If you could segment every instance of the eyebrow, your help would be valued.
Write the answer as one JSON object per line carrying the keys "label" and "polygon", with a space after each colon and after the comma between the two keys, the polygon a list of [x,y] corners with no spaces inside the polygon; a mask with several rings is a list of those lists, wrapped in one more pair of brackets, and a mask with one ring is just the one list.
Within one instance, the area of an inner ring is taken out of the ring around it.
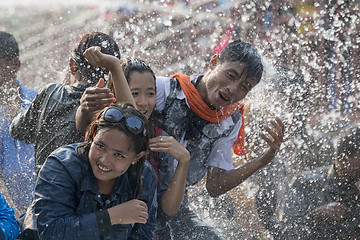
{"label": "eyebrow", "polygon": [[[154,87],[150,87],[145,90],[154,90],[155,92],[155,88]],[[137,90],[141,88],[136,87],[138,88],[132,88],[129,90]]]}

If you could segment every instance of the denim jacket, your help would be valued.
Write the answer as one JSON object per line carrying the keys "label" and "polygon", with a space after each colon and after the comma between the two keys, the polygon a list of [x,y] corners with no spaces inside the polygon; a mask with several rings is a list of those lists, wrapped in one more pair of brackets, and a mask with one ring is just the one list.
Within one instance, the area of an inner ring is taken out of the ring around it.
{"label": "denim jacket", "polygon": [[74,144],[58,148],[48,157],[39,174],[35,190],[35,197],[31,206],[28,210],[22,228],[24,233],[37,228],[40,239],[84,239],[88,240],[97,239],[153,239],[156,226],[156,213],[157,209],[156,190],[157,181],[156,174],[154,170],[149,163],[145,164],[142,176],[143,182],[143,186],[142,193],[139,199],[147,203],[149,216],[146,224],[125,224],[111,225],[107,209],[130,200],[136,198],[136,192],[134,188],[136,185],[136,177],[129,173],[129,170],[117,179],[115,186],[108,199],[104,201],[101,196],[96,179],[88,162],[88,153],[82,156],[76,147],[80,144]]}

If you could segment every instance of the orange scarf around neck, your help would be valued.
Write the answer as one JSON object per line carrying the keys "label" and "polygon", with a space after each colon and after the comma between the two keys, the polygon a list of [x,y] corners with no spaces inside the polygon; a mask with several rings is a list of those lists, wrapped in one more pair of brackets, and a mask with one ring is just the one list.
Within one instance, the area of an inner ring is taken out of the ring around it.
{"label": "orange scarf around neck", "polygon": [[237,139],[234,144],[233,147],[234,152],[238,155],[244,155],[245,130],[243,113],[244,109],[244,103],[240,102],[224,107],[226,108],[212,110],[202,99],[199,93],[195,87],[190,80],[190,76],[181,73],[177,73],[173,75],[172,74],[171,78],[176,78],[180,84],[181,87],[186,97],[192,111],[194,111],[197,115],[203,119],[213,123],[219,122],[229,117],[235,113],[239,108],[242,115],[242,123]]}

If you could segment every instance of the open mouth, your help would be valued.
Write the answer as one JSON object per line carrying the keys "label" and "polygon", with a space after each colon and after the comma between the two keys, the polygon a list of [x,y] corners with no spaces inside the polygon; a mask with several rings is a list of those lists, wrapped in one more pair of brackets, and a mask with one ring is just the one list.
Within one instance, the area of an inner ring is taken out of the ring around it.
{"label": "open mouth", "polygon": [[220,98],[224,101],[230,101],[230,99],[229,99],[223,94],[221,93],[223,92],[219,92]]}
{"label": "open mouth", "polygon": [[110,172],[111,170],[112,169],[108,169],[102,166],[98,163],[97,162],[97,167],[101,170],[105,172]]}

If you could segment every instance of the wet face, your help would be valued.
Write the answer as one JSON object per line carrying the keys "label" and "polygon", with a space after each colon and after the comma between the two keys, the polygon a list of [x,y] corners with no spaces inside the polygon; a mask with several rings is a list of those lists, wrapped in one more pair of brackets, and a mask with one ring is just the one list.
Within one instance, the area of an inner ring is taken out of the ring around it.
{"label": "wet face", "polygon": [[132,71],[129,76],[129,84],[132,95],[136,103],[138,110],[143,114],[144,114],[146,118],[149,118],[154,109],[156,102],[156,98],[155,81],[152,74],[149,72],[144,72]]}
{"label": "wet face", "polygon": [[257,81],[253,78],[247,78],[247,71],[242,72],[245,64],[238,61],[232,62],[228,61],[221,63],[213,57],[210,63],[210,70],[206,74],[203,79],[205,86],[202,93],[200,91],[201,87],[199,90],[200,94],[205,102],[211,107],[217,109],[225,107],[244,99],[249,92],[253,87],[257,85]]}
{"label": "wet face", "polygon": [[116,178],[120,176],[126,172],[129,168],[130,164],[135,163],[141,158],[140,154],[137,155],[133,150],[131,139],[127,136],[121,131],[117,129],[100,129],[97,133],[90,148],[89,155],[89,159],[94,175],[98,179],[99,185],[110,184],[115,182]]}

